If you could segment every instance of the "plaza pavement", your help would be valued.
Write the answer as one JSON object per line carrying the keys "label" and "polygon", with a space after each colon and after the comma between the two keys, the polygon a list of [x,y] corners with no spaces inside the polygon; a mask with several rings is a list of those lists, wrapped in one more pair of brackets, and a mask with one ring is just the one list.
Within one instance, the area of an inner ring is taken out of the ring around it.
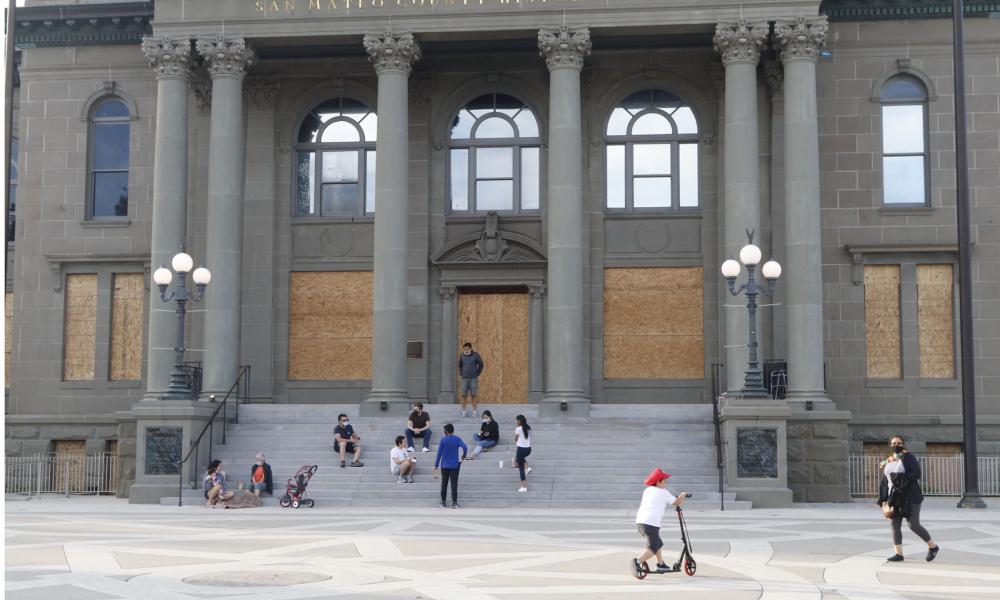
{"label": "plaza pavement", "polygon": [[[11,600],[114,599],[186,600],[197,598],[254,600],[335,598],[473,600],[560,600],[679,598],[686,600],[884,600],[997,599],[1000,595],[1000,499],[992,499],[986,511],[958,511],[953,500],[929,499],[923,507],[922,521],[943,549],[934,563],[923,562],[926,546],[905,529],[906,563],[885,564],[890,545],[888,524],[868,502],[842,505],[803,505],[788,509],[757,509],[750,511],[685,511],[699,568],[694,578],[678,574],[651,576],[641,583],[629,575],[628,563],[641,547],[631,511],[476,509],[472,500],[463,510],[411,507],[402,492],[398,509],[347,508],[211,510],[196,506],[137,506],[111,498],[8,498],[5,505],[5,597]],[[674,513],[664,519],[665,553],[673,559],[680,546]]]}

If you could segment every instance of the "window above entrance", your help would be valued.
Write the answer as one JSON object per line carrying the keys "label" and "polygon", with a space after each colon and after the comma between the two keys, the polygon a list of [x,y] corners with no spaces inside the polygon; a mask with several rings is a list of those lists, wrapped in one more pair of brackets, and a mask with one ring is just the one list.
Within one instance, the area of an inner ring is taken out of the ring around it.
{"label": "window above entrance", "polygon": [[533,110],[522,101],[512,96],[497,93],[479,96],[460,110],[453,120],[449,138],[449,211],[453,214],[480,214],[492,211],[509,214],[531,214],[540,211],[540,149],[541,141],[538,122]]}
{"label": "window above entrance", "polygon": [[377,116],[365,103],[349,98],[338,98],[323,102],[311,110],[303,119],[296,138],[293,215],[297,218],[330,218],[359,217],[373,214],[375,209],[375,191]]}
{"label": "window above entrance", "polygon": [[653,89],[634,93],[622,100],[610,114],[606,129],[606,209],[610,212],[643,212],[694,209],[699,208],[698,163],[698,127],[695,114],[685,101],[669,92]]}

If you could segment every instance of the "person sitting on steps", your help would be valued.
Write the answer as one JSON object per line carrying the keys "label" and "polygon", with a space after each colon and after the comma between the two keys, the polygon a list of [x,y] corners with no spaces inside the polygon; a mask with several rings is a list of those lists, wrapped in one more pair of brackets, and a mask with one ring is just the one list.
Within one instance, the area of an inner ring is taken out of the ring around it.
{"label": "person sitting on steps", "polygon": [[258,453],[255,458],[255,462],[250,469],[250,490],[258,497],[265,492],[269,495],[273,494],[273,479],[271,466],[265,461],[265,457],[263,453]]}
{"label": "person sitting on steps", "polygon": [[390,472],[397,477],[397,483],[414,483],[413,474],[415,471],[416,458],[409,455],[412,449],[407,450],[403,445],[405,440],[404,436],[400,435],[395,438],[395,446],[390,452]]}
{"label": "person sitting on steps", "polygon": [[499,440],[499,430],[497,422],[493,418],[490,410],[485,410],[482,414],[483,419],[480,432],[472,436],[477,445],[468,458],[471,460],[477,458],[480,452],[486,449],[496,446]]}
{"label": "person sitting on steps", "polygon": [[344,468],[346,464],[345,456],[347,452],[353,452],[353,459],[351,463],[351,467],[362,467],[364,463],[360,462],[361,450],[361,439],[350,424],[349,417],[345,414],[338,415],[338,424],[334,430],[334,446],[340,457],[340,467]]}
{"label": "person sitting on steps", "polygon": [[423,405],[420,401],[413,404],[413,409],[408,418],[407,428],[405,432],[408,452],[414,452],[413,443],[413,437],[421,437],[423,440],[423,452],[429,452],[432,433],[430,428],[431,424],[429,414],[423,410]]}
{"label": "person sitting on steps", "polygon": [[214,508],[219,501],[225,502],[231,500],[234,496],[234,492],[225,490],[226,478],[225,473],[221,466],[221,460],[213,460],[209,464],[203,479],[203,487],[204,495],[207,501],[207,508]]}

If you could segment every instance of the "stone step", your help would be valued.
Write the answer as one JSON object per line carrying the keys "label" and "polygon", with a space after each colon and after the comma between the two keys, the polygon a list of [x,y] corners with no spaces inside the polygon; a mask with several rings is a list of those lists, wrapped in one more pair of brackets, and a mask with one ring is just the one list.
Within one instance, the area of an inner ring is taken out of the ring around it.
{"label": "stone step", "polygon": [[[459,497],[463,508],[510,508],[527,509],[544,508],[567,509],[601,508],[635,511],[638,501],[553,500],[532,498],[529,492],[525,494],[517,494],[516,502],[506,499],[474,499]],[[366,507],[400,507],[399,498],[359,499],[355,498],[348,501],[343,501],[313,498],[318,509],[342,508],[347,506]],[[717,510],[721,507],[719,501],[689,500],[683,506],[688,510]],[[725,500],[725,510],[749,510],[753,507],[749,501]],[[428,500],[421,499],[411,505],[435,506],[440,497],[436,497]],[[261,503],[266,507],[278,508],[277,498],[264,498]],[[177,496],[161,498],[161,505],[177,506]],[[184,501],[184,505],[196,505],[203,506],[203,499],[199,497]],[[282,510],[310,510],[305,507],[294,509],[290,508]],[[665,520],[673,517],[666,515]]]}

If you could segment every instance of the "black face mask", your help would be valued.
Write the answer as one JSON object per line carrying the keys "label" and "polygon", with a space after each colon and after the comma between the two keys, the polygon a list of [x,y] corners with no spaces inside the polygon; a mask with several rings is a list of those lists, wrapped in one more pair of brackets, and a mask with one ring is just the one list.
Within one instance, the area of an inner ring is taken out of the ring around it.
{"label": "black face mask", "polygon": [[892,450],[897,453],[901,453],[904,449],[904,445],[892,445]]}

